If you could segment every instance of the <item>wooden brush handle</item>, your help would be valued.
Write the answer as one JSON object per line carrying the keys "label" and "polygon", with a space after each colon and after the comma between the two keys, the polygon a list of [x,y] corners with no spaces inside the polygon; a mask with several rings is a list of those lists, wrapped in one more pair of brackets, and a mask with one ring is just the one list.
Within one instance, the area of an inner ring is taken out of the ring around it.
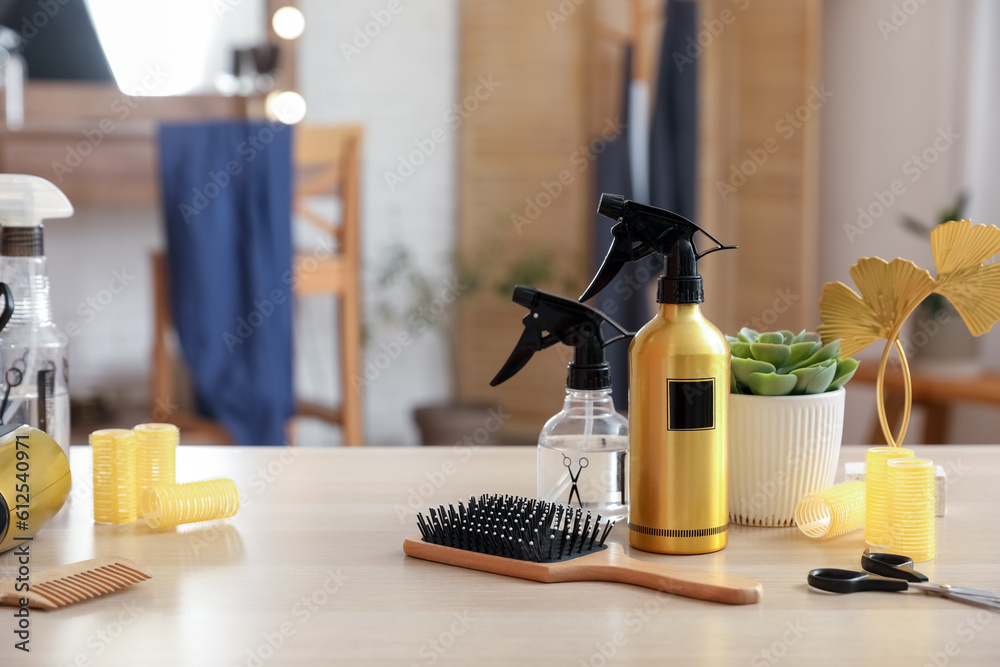
{"label": "wooden brush handle", "polygon": [[722,573],[643,561],[627,556],[620,545],[611,543],[607,551],[566,563],[577,567],[556,569],[557,572],[573,576],[573,580],[598,580],[619,582],[641,586],[677,595],[709,601],[737,605],[758,603],[762,594],[762,585],[755,580]]}
{"label": "wooden brush handle", "polygon": [[487,555],[423,542],[418,536],[404,540],[403,551],[410,556],[452,565],[547,583],[578,581],[608,581],[632,584],[687,597],[730,604],[751,604],[759,601],[762,593],[761,584],[754,580],[720,573],[646,562],[626,556],[620,544],[610,543],[605,550],[562,562],[538,563]]}

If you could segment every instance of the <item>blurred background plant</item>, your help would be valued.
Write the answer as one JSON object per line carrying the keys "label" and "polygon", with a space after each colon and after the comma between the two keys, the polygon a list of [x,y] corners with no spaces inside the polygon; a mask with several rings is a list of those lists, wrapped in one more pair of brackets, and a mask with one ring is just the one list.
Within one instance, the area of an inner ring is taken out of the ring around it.
{"label": "blurred background plant", "polygon": [[[374,321],[366,325],[366,337],[376,327],[402,328],[422,319],[449,336],[454,316],[454,308],[435,316],[431,305],[441,297],[443,287],[451,280],[455,283],[456,300],[462,300],[478,294],[508,302],[516,285],[527,285],[563,294],[574,294],[579,285],[579,276],[562,261],[552,247],[544,245],[531,246],[520,251],[515,256],[501,255],[497,250],[497,244],[490,242],[483,243],[474,252],[463,255],[456,252],[447,265],[456,267],[454,277],[431,274],[418,264],[413,253],[402,241],[392,241],[379,255],[380,259],[374,271]],[[421,328],[413,334],[421,333],[427,328]]]}
{"label": "blurred background plant", "polygon": [[[366,339],[375,338],[377,331],[405,329],[414,339],[434,329],[442,335],[452,350],[456,341],[459,303],[473,297],[509,302],[515,285],[529,285],[565,294],[576,294],[579,288],[579,275],[568,267],[578,264],[567,260],[550,245],[539,244],[523,248],[509,249],[498,236],[489,235],[473,252],[463,254],[456,251],[445,266],[454,268],[454,274],[430,272],[420,265],[411,249],[402,241],[394,240],[380,253],[369,295],[374,305],[365,326]],[[413,415],[423,445],[452,446],[470,433],[483,431],[483,425],[497,414],[498,404],[491,402],[453,400],[420,404],[414,406]],[[526,444],[513,435],[490,432],[486,444]]]}
{"label": "blurred background plant", "polygon": [[[964,190],[958,194],[955,201],[952,205],[941,210],[934,223],[927,223],[919,220],[909,215],[904,214],[901,220],[902,226],[909,231],[929,241],[931,233],[935,227],[950,221],[963,219],[964,212],[969,200],[968,194]],[[921,303],[920,307],[926,315],[934,317],[949,312],[950,307],[943,295],[932,293]]]}

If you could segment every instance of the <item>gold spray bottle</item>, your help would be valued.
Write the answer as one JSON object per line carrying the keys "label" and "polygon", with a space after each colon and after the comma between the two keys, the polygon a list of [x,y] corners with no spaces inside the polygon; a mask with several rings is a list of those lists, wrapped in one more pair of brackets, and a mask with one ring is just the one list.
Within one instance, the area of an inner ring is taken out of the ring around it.
{"label": "gold spray bottle", "polygon": [[[728,402],[730,387],[730,350],[722,333],[702,316],[699,304],[704,301],[701,277],[697,273],[697,260],[712,251],[729,249],[691,221],[668,211],[629,201],[618,195],[602,194],[598,213],[618,221],[612,228],[614,240],[600,270],[580,300],[585,301],[606,287],[628,261],[635,261],[657,252],[665,257],[665,271],[658,284],[658,314],[636,334],[629,351],[630,506],[628,523],[630,544],[642,550],[673,554],[693,554],[717,551],[726,546],[728,525],[727,480]],[[699,253],[692,240],[695,233],[700,231],[716,244],[713,248]]]}

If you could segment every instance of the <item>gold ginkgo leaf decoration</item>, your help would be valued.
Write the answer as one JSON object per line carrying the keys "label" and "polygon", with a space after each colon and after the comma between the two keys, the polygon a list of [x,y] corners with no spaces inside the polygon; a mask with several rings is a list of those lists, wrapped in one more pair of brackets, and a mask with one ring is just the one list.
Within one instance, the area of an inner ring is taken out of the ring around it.
{"label": "gold ginkgo leaf decoration", "polygon": [[820,306],[823,323],[818,330],[825,343],[841,338],[841,354],[850,357],[876,340],[889,337],[897,322],[904,320],[932,289],[934,282],[929,273],[908,260],[898,259],[888,262],[880,258],[863,258],[849,271],[860,292],[860,296],[843,283],[833,282],[824,286]]}
{"label": "gold ginkgo leaf decoration", "polygon": [[[897,258],[891,262],[878,258],[863,258],[849,271],[859,293],[838,281],[824,285],[820,303],[821,325],[818,330],[825,344],[840,337],[842,353],[848,357],[880,339],[886,339],[877,379],[878,412],[883,432],[889,445],[901,445],[909,422],[912,393],[909,370],[899,338],[904,322],[930,293],[939,293],[951,302],[974,336],[988,332],[1000,318],[1000,263],[983,264],[1000,253],[1000,229],[994,226],[974,225],[968,220],[948,222],[934,228],[931,234],[931,245],[937,271],[936,279],[910,261]],[[894,346],[897,350],[902,366],[905,392],[903,421],[898,437],[893,438],[885,417],[883,383],[890,351]]]}
{"label": "gold ginkgo leaf decoration", "polygon": [[1000,253],[1000,229],[991,225],[972,225],[971,220],[959,220],[936,226],[931,232],[931,246],[939,281],[951,273],[959,270],[978,267],[991,258]]}
{"label": "gold ginkgo leaf decoration", "polygon": [[931,245],[938,273],[933,290],[949,299],[969,328],[971,333],[976,336],[986,333],[1000,318],[1000,263],[982,265],[985,261],[1000,253],[1000,231],[995,226],[973,225],[967,219],[936,227],[931,234]]}

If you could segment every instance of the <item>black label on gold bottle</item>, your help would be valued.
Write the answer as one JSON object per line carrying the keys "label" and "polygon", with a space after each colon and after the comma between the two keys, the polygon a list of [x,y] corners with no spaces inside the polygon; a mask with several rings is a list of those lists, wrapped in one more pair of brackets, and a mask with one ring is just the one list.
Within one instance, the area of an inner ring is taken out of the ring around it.
{"label": "black label on gold bottle", "polygon": [[703,379],[667,380],[667,396],[668,430],[710,430],[715,428],[714,414],[715,394],[714,378],[701,378]]}

